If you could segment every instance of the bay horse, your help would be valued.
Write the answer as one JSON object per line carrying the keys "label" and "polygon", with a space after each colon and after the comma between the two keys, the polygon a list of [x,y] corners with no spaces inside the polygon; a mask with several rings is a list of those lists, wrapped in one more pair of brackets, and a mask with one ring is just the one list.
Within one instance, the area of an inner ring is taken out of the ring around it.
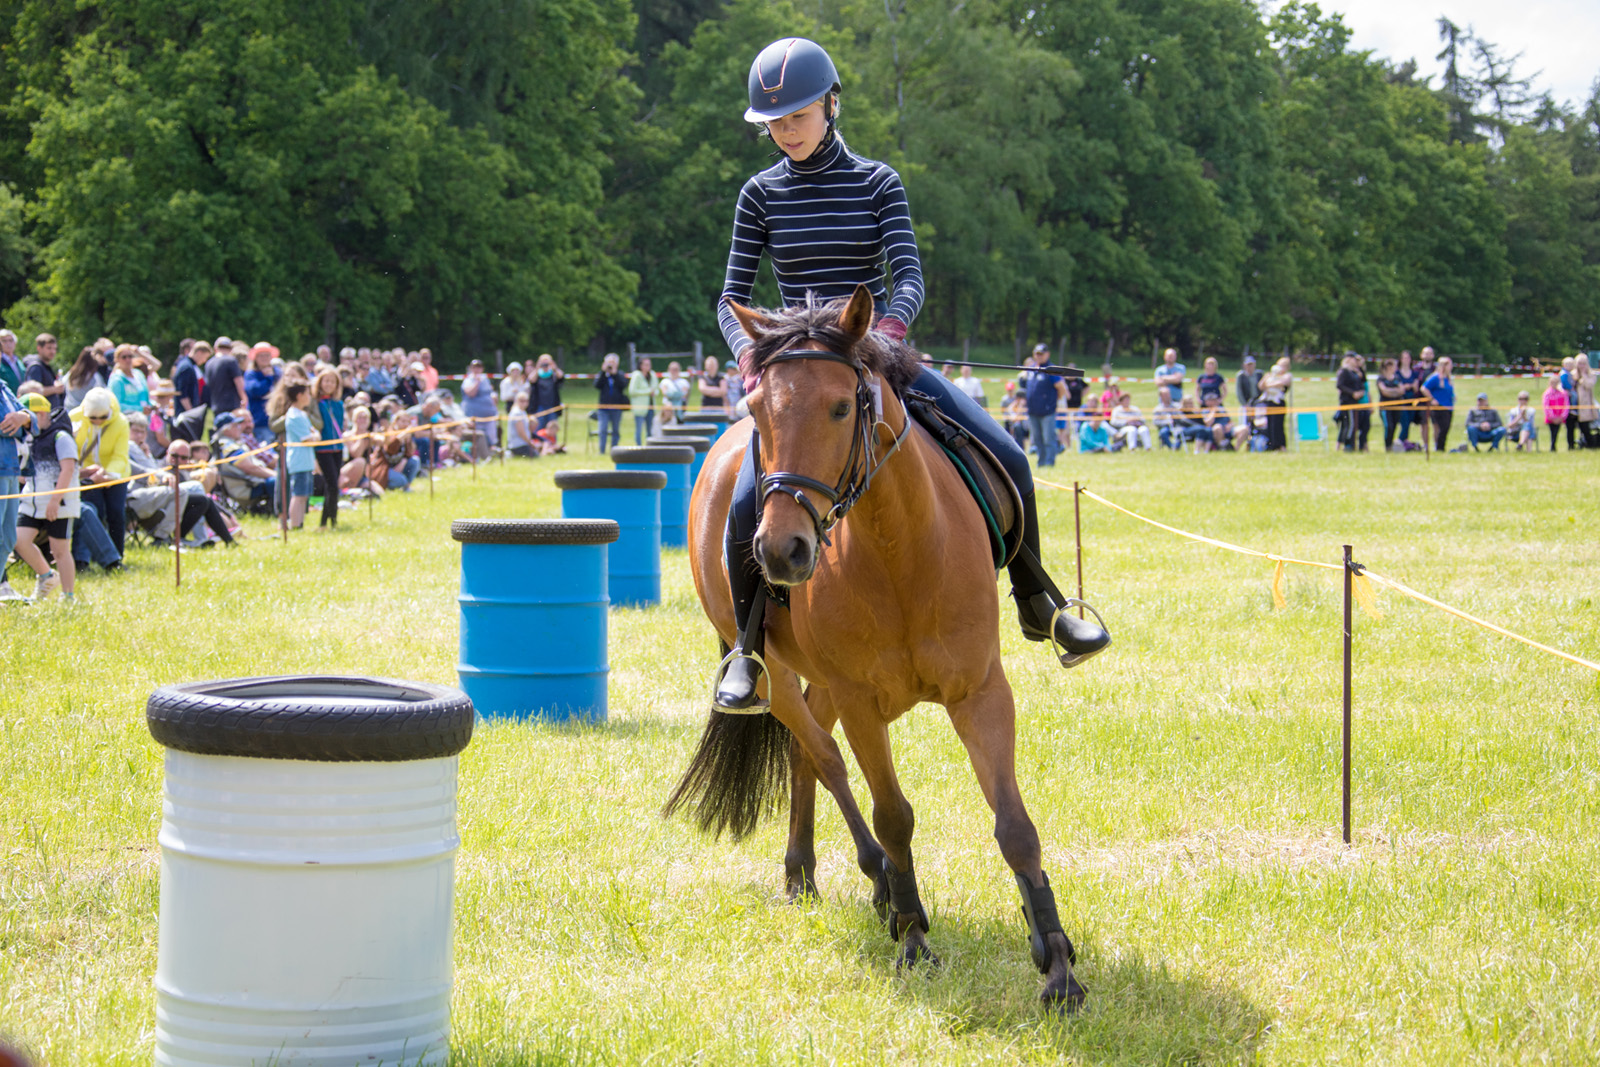
{"label": "bay horse", "polygon": [[[724,565],[724,533],[741,464],[754,436],[765,477],[753,552],[768,585],[787,594],[788,609],[767,612],[765,689],[771,713],[734,714],[713,710],[695,756],[665,807],[667,815],[690,805],[702,830],[744,837],[774,805],[788,778],[791,804],[785,867],[790,896],[815,892],[814,813],[818,779],[838,803],[853,839],[859,867],[874,884],[873,902],[900,947],[896,965],[935,964],[912,861],[913,811],[895,774],[887,726],[920,701],[944,704],[995,817],[995,838],[1019,885],[1033,959],[1045,977],[1040,1000],[1072,1010],[1086,995],[1073,973],[1074,950],[1060,925],[1034,825],[1024,808],[1014,768],[1015,706],[1000,654],[995,564],[982,515],[952,464],[896,395],[920,370],[915,352],[870,331],[874,308],[869,291],[860,286],[849,300],[766,313],[731,305],[749,338],[759,382],[747,396],[751,417],[734,423],[711,449],[692,495],[689,529],[691,566],[698,597],[727,650],[736,640],[735,612]],[[871,829],[851,793],[845,762],[831,732],[839,723],[871,792]]]}

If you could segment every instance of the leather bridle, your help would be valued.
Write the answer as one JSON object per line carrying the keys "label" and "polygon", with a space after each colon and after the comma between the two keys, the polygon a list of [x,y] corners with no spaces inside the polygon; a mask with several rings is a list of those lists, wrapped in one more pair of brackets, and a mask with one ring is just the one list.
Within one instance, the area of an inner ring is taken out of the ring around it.
{"label": "leather bridle", "polygon": [[[785,352],[767,359],[764,366],[793,361],[825,361],[839,363],[852,369],[857,377],[855,422],[850,452],[838,481],[833,485],[794,472],[778,471],[762,474],[762,506],[771,494],[780,493],[794,499],[811,517],[819,540],[827,546],[833,544],[827,535],[870,488],[872,479],[900,446],[910,428],[911,419],[906,417],[904,426],[882,458],[873,463],[872,450],[879,423],[866,367],[861,361],[831,350],[800,349]],[[806,489],[820,494],[830,504],[826,512],[820,512],[806,494]]]}

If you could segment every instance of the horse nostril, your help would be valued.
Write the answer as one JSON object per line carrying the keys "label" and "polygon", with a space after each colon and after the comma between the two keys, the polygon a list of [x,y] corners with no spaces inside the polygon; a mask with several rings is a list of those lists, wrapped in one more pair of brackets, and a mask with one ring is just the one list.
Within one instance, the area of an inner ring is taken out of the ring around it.
{"label": "horse nostril", "polygon": [[804,538],[797,536],[792,539],[788,556],[788,561],[797,573],[804,573],[809,570],[812,559],[812,551],[811,546]]}

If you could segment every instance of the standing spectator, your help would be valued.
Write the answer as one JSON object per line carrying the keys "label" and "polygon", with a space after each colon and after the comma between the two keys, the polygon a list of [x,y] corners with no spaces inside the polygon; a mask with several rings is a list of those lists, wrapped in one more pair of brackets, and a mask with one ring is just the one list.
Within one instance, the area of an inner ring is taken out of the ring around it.
{"label": "standing spectator", "polygon": [[180,346],[180,356],[174,367],[172,381],[176,393],[175,404],[175,414],[180,415],[189,410],[208,405],[208,394],[203,366],[213,353],[208,342],[185,339]]}
{"label": "standing spectator", "polygon": [[213,353],[205,367],[208,396],[214,422],[217,415],[234,412],[247,408],[242,369],[233,353],[233,342],[227,336],[218,337],[213,347]]}
{"label": "standing spectator", "polygon": [[1369,402],[1368,387],[1362,358],[1352,350],[1344,355],[1336,380],[1339,407],[1338,418],[1340,427],[1339,440],[1344,452],[1367,451],[1370,428],[1370,411],[1366,406]]}
{"label": "standing spectator", "polygon": [[1545,422],[1550,434],[1550,449],[1553,454],[1556,450],[1560,428],[1566,423],[1569,407],[1566,390],[1562,388],[1560,372],[1552,372],[1548,377],[1547,387],[1542,397],[1542,408]]}
{"label": "standing spectator", "polygon": [[982,382],[972,375],[972,368],[967,365],[962,365],[959,371],[959,376],[955,382],[957,389],[974,401],[977,405],[987,410],[987,402]]}
{"label": "standing spectator", "polygon": [[319,527],[337,527],[340,498],[345,410],[342,395],[342,384],[338,371],[330,368],[322,371],[315,377],[313,386],[315,405],[321,417],[320,442],[313,449],[317,467],[323,478],[324,498]]}
{"label": "standing spectator", "polygon": [[421,348],[418,353],[418,361],[423,365],[423,378],[427,391],[431,392],[438,389],[439,381],[439,373],[433,364],[433,354],[429,348]]}
{"label": "standing spectator", "polygon": [[24,379],[38,383],[40,387],[39,393],[49,399],[53,411],[63,410],[66,383],[59,380],[52,366],[58,347],[57,339],[47,332],[37,335],[35,343],[36,351],[24,359]]}
{"label": "standing spectator", "polygon": [[[11,589],[5,577],[3,562],[16,541],[20,500],[13,498],[20,492],[21,474],[21,442],[34,431],[37,425],[36,416],[16,395],[4,378],[0,376],[0,602],[26,599]],[[48,413],[48,400],[44,405]]]}
{"label": "standing spectator", "polygon": [[[1575,416],[1576,425],[1582,437],[1583,447],[1591,449],[1600,447],[1600,424],[1597,420],[1595,393],[1595,374],[1590,366],[1587,354],[1581,352],[1573,357],[1573,365],[1570,375],[1572,384],[1571,397],[1573,409],[1569,414],[1569,421]],[[1569,428],[1569,451],[1572,443]]]}
{"label": "standing spectator", "polygon": [[[512,410],[517,395],[528,391],[527,379],[521,363],[514,361],[507,365],[505,374],[499,385],[499,398],[508,413]],[[379,396],[384,394],[373,394]]]}
{"label": "standing spectator", "polygon": [[485,456],[492,456],[499,446],[498,419],[499,412],[492,383],[486,374],[483,361],[476,358],[470,361],[462,383],[462,408],[464,415],[473,420],[470,426],[473,451],[475,455],[479,453],[478,442],[482,440],[486,448]]}
{"label": "standing spectator", "polygon": [[1154,379],[1157,386],[1165,385],[1170,389],[1173,400],[1181,402],[1186,371],[1185,365],[1177,361],[1178,353],[1174,348],[1166,348],[1163,353],[1163,363],[1155,371]]}
{"label": "standing spectator", "polygon": [[412,362],[407,369],[407,373],[400,377],[396,386],[396,395],[407,408],[419,406],[426,391],[423,372],[424,368],[420,362]]}
{"label": "standing spectator", "polygon": [[1203,366],[1203,372],[1196,380],[1197,399],[1200,405],[1204,406],[1209,396],[1215,396],[1220,400],[1226,388],[1226,380],[1219,372],[1217,360],[1213,357],[1206,357]]}
{"label": "standing spectator", "polygon": [[275,432],[271,425],[267,402],[273,390],[282,378],[282,373],[275,368],[273,361],[279,357],[279,349],[265,342],[259,342],[250,349],[250,364],[243,377],[243,386],[248,408],[259,438],[265,443],[275,439]]}
{"label": "standing spectator", "polygon": [[[81,476],[85,484],[92,487],[84,490],[83,499],[94,506],[105,526],[119,557],[125,556],[127,483],[112,484],[132,475],[128,456],[129,434],[128,425],[113,394],[108,389],[96,388],[86,394],[83,404],[71,413],[76,445],[75,458],[81,458]],[[77,517],[78,509],[74,506],[73,517]]]}
{"label": "standing spectator", "polygon": [[731,410],[731,406],[727,404],[727,385],[728,377],[719,371],[718,359],[714,356],[707,356],[704,361],[699,380],[700,410],[713,409]]}
{"label": "standing spectator", "polygon": [[0,383],[10,390],[14,396],[24,378],[24,368],[21,359],[15,355],[17,344],[17,337],[11,329],[0,329]]}
{"label": "standing spectator", "polygon": [[144,374],[135,367],[135,359],[138,353],[135,345],[123,344],[115,348],[114,367],[106,384],[118,403],[120,410],[126,414],[147,411],[150,399],[147,381]]}
{"label": "standing spectator", "polygon": [[670,423],[677,424],[684,422],[692,382],[683,375],[680,363],[676,361],[670,361],[668,365],[666,375],[661,381],[664,422],[669,421],[666,416],[670,415]]}
{"label": "standing spectator", "polygon": [[[37,575],[33,599],[43,599],[59,586],[67,599],[73,596],[76,570],[71,548],[73,522],[80,513],[78,485],[78,450],[67,414],[58,410],[34,436],[31,458],[32,475],[22,482],[21,492],[32,494],[20,502],[14,550]],[[48,540],[56,569],[52,572],[35,542],[41,530]],[[30,398],[30,409],[42,420],[45,414],[34,407]],[[108,392],[100,391],[107,402],[114,403]]]}
{"label": "standing spectator", "polygon": [[1050,352],[1047,345],[1041,344],[1036,346],[1032,355],[1032,369],[1021,372],[1019,379],[1025,392],[1029,431],[1037,455],[1037,464],[1040,468],[1054,466],[1056,457],[1055,415],[1058,404],[1065,397],[1066,389],[1060,377],[1048,372]]}
{"label": "standing spectator", "polygon": [[[1447,438],[1453,418],[1454,392],[1452,377],[1453,362],[1448,356],[1437,360],[1434,372],[1422,382],[1422,392],[1428,404],[1430,420],[1435,434],[1435,450],[1442,453],[1446,451]],[[1430,353],[1432,349],[1424,349],[1424,355]]]}
{"label": "standing spectator", "polygon": [[547,352],[539,356],[535,366],[535,372],[530,379],[530,400],[529,405],[531,416],[535,421],[535,430],[542,430],[559,420],[564,409],[561,397],[561,384],[564,378],[564,373]]}
{"label": "standing spectator", "polygon": [[290,528],[297,530],[303,527],[317,463],[310,444],[319,440],[319,433],[313,427],[307,412],[311,405],[310,387],[303,382],[287,382],[282,393],[287,405],[283,427],[283,446],[286,450],[285,467],[288,477],[288,523]]}
{"label": "standing spectator", "polygon": [[1426,434],[1425,413],[1421,411],[1421,385],[1423,377],[1419,375],[1409,350],[1402,350],[1394,377],[1402,390],[1402,398],[1412,402],[1408,405],[1395,409],[1404,415],[1400,428],[1399,438],[1403,442],[1408,442],[1408,434],[1412,425],[1417,425],[1422,434]]}
{"label": "standing spectator", "polygon": [[654,409],[654,400],[659,391],[659,376],[652,370],[650,358],[646,357],[640,359],[636,370],[629,376],[627,391],[634,419],[636,438],[636,445],[643,445],[644,441],[652,432]]}
{"label": "standing spectator", "polygon": [[527,409],[529,397],[526,391],[516,394],[513,400],[507,428],[507,439],[508,451],[510,455],[523,458],[536,458],[541,451],[534,439]]}
{"label": "standing spectator", "polygon": [[1145,424],[1140,410],[1133,404],[1131,394],[1123,393],[1108,419],[1112,436],[1116,443],[1113,447],[1152,449],[1149,429]]}
{"label": "standing spectator", "polygon": [[1082,373],[1074,362],[1069,361],[1066,368],[1071,373],[1064,378],[1064,385],[1066,389],[1066,402],[1069,424],[1075,434],[1081,426],[1083,421],[1082,411],[1083,401],[1087,386],[1087,382]]}
{"label": "standing spectator", "polygon": [[1279,359],[1260,381],[1260,402],[1266,407],[1266,451],[1281,451],[1287,448],[1285,427],[1287,406],[1293,381],[1290,358],[1286,356]]}
{"label": "standing spectator", "polygon": [[99,360],[93,347],[89,346],[82,349],[79,356],[66,374],[67,388],[63,406],[69,411],[79,407],[90,389],[108,386],[107,377],[101,372]]}
{"label": "standing spectator", "polygon": [[627,377],[620,372],[618,354],[609,352],[603,359],[600,371],[595,378],[599,404],[596,414],[600,451],[602,455],[619,443],[621,419],[624,407],[629,405]]}
{"label": "standing spectator", "polygon": [[[1407,399],[1405,386],[1399,377],[1397,363],[1394,358],[1387,358],[1382,361],[1377,382],[1380,406],[1380,414],[1384,427],[1385,451],[1405,450],[1412,416],[1412,412],[1403,405]],[[1397,430],[1399,435],[1398,445],[1396,441]]]}
{"label": "standing spectator", "polygon": [[1530,405],[1530,395],[1525,389],[1518,393],[1517,405],[1508,413],[1507,424],[1508,436],[1518,450],[1531,450],[1537,447],[1538,440],[1535,410]]}
{"label": "standing spectator", "polygon": [[746,389],[745,379],[739,372],[737,361],[729,358],[724,365],[724,384],[726,393],[724,406],[730,420],[737,420],[739,416],[739,406],[745,395]]}
{"label": "standing spectator", "polygon": [[1235,383],[1236,397],[1242,412],[1258,402],[1260,397],[1262,374],[1258,369],[1255,357],[1247,355],[1243,359],[1241,369],[1236,376]]}
{"label": "standing spectator", "polygon": [[1478,450],[1479,444],[1487,442],[1492,452],[1498,450],[1501,442],[1507,435],[1507,428],[1502,425],[1499,413],[1489,405],[1488,393],[1479,393],[1477,399],[1476,406],[1468,411],[1465,424],[1468,441],[1474,451]]}

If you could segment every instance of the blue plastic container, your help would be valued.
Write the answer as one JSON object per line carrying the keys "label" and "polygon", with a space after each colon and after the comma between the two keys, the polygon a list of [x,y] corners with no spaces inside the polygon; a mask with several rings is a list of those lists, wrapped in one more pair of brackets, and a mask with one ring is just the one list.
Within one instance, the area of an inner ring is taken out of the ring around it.
{"label": "blue plastic container", "polygon": [[729,424],[723,412],[694,412],[689,421],[660,427],[656,433],[667,436],[698,436],[709,437],[714,443],[727,429]]}
{"label": "blue plastic container", "polygon": [[635,472],[656,471],[666,474],[667,482],[661,492],[660,515],[662,548],[686,548],[690,498],[692,488],[691,469],[696,452],[687,445],[677,446],[616,447],[609,453],[618,470]]}
{"label": "blue plastic container", "polygon": [[451,536],[462,544],[458,673],[461,687],[479,713],[488,718],[565,720],[575,718],[602,721],[607,717],[608,647],[607,548],[619,538],[619,525],[612,520],[458,520],[452,524]]}
{"label": "blue plastic container", "polygon": [[646,446],[689,447],[694,450],[694,457],[691,463],[689,479],[691,490],[697,481],[712,443],[711,437],[678,435],[676,436],[651,436],[646,439]]}
{"label": "blue plastic container", "polygon": [[607,559],[607,587],[611,604],[641,607],[659,604],[661,597],[660,557],[661,553],[661,493],[666,484],[666,474],[653,470],[559,471],[554,474],[554,485],[562,491],[562,513],[565,518],[611,519],[619,526],[619,537],[609,548]]}

